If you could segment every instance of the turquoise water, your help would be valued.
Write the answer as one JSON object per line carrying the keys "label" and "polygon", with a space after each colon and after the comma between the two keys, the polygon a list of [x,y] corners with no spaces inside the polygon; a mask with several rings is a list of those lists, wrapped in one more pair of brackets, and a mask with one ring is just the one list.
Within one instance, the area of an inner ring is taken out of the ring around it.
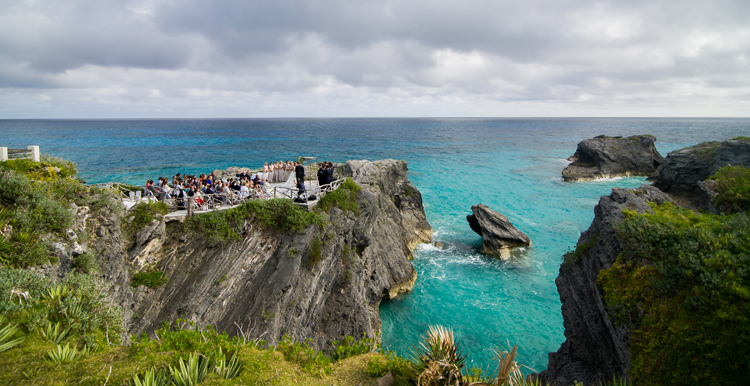
{"label": "turquoise water", "polygon": [[[381,304],[383,345],[405,355],[430,325],[439,324],[453,328],[470,362],[479,367],[491,366],[494,347],[519,344],[519,361],[538,371],[547,366],[547,353],[557,350],[564,339],[559,297],[554,283],[564,251],[574,246],[581,232],[589,227],[598,198],[609,193],[612,187],[637,187],[644,183],[644,178],[628,178],[582,183],[563,183],[560,174],[579,141],[601,134],[614,135],[652,134],[658,136],[657,147],[662,154],[707,140],[722,140],[740,135],[750,135],[750,119],[256,119],[250,120],[172,120],[0,121],[0,146],[17,147],[40,144],[42,151],[77,161],[81,176],[89,182],[121,181],[141,184],[148,178],[184,173],[198,173],[231,166],[260,166],[264,162],[310,155],[337,162],[353,159],[404,159],[409,163],[409,177],[422,193],[427,216],[435,231],[434,239],[444,244],[443,250],[423,244],[415,253],[414,263],[419,276],[412,292]],[[504,214],[532,239],[534,245],[512,261],[504,262],[478,254],[481,238],[470,229],[465,219],[472,205],[483,203]]]}

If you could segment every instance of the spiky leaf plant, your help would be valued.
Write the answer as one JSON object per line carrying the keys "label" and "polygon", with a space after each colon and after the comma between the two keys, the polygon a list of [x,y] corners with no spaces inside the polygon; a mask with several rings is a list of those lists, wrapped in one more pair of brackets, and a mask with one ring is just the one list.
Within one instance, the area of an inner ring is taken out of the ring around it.
{"label": "spiky leaf plant", "polygon": [[59,344],[66,340],[68,337],[67,335],[71,328],[70,327],[60,330],[60,322],[53,324],[48,321],[46,327],[47,328],[40,328],[39,331],[42,336],[47,339],[55,343],[55,344]]}
{"label": "spiky leaf plant", "polygon": [[8,350],[18,345],[24,340],[23,336],[17,337],[18,330],[17,325],[5,325],[4,321],[4,317],[0,316],[0,353]]}
{"label": "spiky leaf plant", "polygon": [[153,368],[145,371],[141,377],[138,375],[134,375],[132,385],[135,386],[167,386],[172,384],[172,377],[166,369],[161,369],[157,370]]}
{"label": "spiky leaf plant", "polygon": [[203,381],[204,378],[208,375],[208,371],[212,364],[210,359],[199,353],[195,352],[189,355],[187,362],[183,361],[182,357],[179,358],[178,366],[173,367],[169,366],[170,371],[175,386],[193,386]]}
{"label": "spiky leaf plant", "polygon": [[427,335],[423,337],[423,341],[418,348],[414,347],[411,354],[412,369],[418,377],[418,385],[463,385],[462,371],[465,365],[466,356],[462,354],[454,337],[452,329],[439,326],[430,326]]}
{"label": "spiky leaf plant", "polygon": [[217,373],[224,379],[233,379],[239,375],[244,365],[244,363],[237,358],[237,352],[235,351],[230,359],[227,361],[226,355],[220,347],[218,353],[217,351],[215,369]]}
{"label": "spiky leaf plant", "polygon": [[64,347],[58,344],[55,349],[48,351],[48,358],[54,362],[63,362],[74,361],[80,359],[88,354],[88,349],[86,348],[79,350],[75,345],[71,347],[68,342]]}

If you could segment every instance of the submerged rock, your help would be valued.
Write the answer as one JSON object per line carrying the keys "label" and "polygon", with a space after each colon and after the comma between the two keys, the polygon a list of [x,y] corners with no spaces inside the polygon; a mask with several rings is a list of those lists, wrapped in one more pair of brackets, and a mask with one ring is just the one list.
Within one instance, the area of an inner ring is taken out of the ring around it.
{"label": "submerged rock", "polygon": [[659,154],[654,145],[656,138],[650,135],[642,135],[627,137],[608,137],[603,135],[580,142],[574,155],[568,159],[574,161],[561,172],[565,181],[583,181],[601,178],[610,178],[624,176],[649,176],[655,172],[660,165],[664,162],[664,158]]}
{"label": "submerged rock", "polygon": [[510,257],[511,248],[532,246],[532,242],[524,233],[520,231],[503,215],[490,209],[486,205],[480,204],[471,207],[473,215],[467,215],[467,220],[472,230],[482,236],[482,253],[505,259]]}
{"label": "submerged rock", "polygon": [[667,156],[664,163],[657,171],[654,186],[694,207],[701,209],[711,209],[710,198],[712,194],[708,185],[699,183],[715,173],[722,167],[728,165],[750,167],[750,137],[738,137],[722,142],[706,142],[693,146],[671,152]]}

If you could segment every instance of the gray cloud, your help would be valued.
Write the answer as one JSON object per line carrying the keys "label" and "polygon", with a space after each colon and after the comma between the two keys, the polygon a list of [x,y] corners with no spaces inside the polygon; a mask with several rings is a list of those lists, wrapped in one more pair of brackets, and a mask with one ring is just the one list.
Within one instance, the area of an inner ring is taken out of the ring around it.
{"label": "gray cloud", "polygon": [[694,1],[635,1],[543,0],[520,2],[495,0],[433,1],[318,0],[305,2],[282,0],[270,1],[148,0],[52,1],[0,2],[0,117],[20,117],[34,111],[54,111],[60,114],[171,116],[198,114],[206,116],[331,115],[590,115],[693,115],[708,114],[747,115],[750,90],[750,3],[744,0]]}

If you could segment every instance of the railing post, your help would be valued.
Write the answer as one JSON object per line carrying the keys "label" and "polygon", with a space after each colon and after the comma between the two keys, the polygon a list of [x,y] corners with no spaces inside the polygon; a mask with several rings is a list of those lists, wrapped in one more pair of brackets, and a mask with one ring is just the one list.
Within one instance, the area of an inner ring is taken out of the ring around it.
{"label": "railing post", "polygon": [[32,152],[31,157],[34,162],[40,162],[40,155],[39,146],[29,146],[26,148]]}
{"label": "railing post", "polygon": [[7,161],[8,159],[8,148],[6,147],[0,147],[0,161]]}

